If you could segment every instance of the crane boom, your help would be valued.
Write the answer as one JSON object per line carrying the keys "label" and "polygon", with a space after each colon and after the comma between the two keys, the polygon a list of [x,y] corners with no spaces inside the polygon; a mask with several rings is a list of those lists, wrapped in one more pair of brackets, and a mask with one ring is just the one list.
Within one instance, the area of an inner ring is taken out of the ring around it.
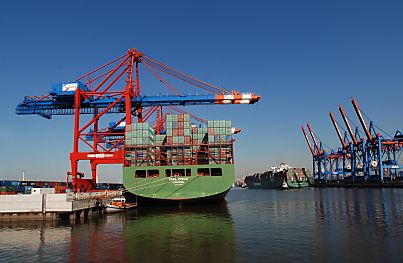
{"label": "crane boom", "polygon": [[[254,94],[248,93],[242,93],[239,95],[217,95],[213,94],[201,95],[173,95],[151,96],[139,96],[131,98],[132,107],[172,106],[201,105],[206,105],[241,104],[255,104],[261,97]],[[52,115],[74,115],[74,93],[71,95],[50,95],[45,98],[25,97],[23,102],[19,103],[16,108],[16,115],[27,115],[36,114],[50,119]],[[106,98],[89,98],[80,102],[80,114],[93,114],[95,108],[106,108],[116,101],[116,95],[119,94],[115,92]],[[125,99],[124,97],[110,109],[109,109],[107,113],[118,113],[124,111]]]}
{"label": "crane boom", "polygon": [[320,156],[321,152],[321,151],[315,137],[313,132],[312,131],[310,124],[311,123],[307,123],[307,126],[313,141],[316,149],[317,149],[317,152]]}
{"label": "crane boom", "polygon": [[306,132],[303,126],[301,126],[301,128],[303,132],[305,138],[309,148],[312,155],[313,156],[315,156],[315,154],[311,144],[308,137]]}
{"label": "crane boom", "polygon": [[347,128],[351,138],[352,138],[353,142],[354,145],[358,145],[357,139],[356,139],[355,135],[352,130],[346,115],[343,108],[341,107],[343,106],[339,106],[339,110],[341,114]]}
{"label": "crane boom", "polygon": [[371,134],[365,122],[360,109],[355,99],[353,97],[352,102],[353,106],[361,124],[369,141],[372,141],[373,139]]}
{"label": "crane boom", "polygon": [[332,112],[329,112],[329,115],[331,119],[336,131],[343,148],[344,150],[346,147],[346,143],[345,143],[342,135],[341,134],[340,130],[336,121]]}

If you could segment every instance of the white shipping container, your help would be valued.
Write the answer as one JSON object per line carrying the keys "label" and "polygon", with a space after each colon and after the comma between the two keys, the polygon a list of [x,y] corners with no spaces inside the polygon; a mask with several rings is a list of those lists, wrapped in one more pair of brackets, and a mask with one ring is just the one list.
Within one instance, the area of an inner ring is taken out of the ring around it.
{"label": "white shipping container", "polygon": [[32,194],[55,194],[55,188],[32,188],[31,193]]}

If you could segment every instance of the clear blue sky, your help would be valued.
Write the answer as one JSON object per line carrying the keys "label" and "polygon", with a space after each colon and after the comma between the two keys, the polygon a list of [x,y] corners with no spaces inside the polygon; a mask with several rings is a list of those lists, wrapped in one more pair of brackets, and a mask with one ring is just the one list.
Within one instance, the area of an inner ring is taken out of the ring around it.
{"label": "clear blue sky", "polygon": [[[311,159],[299,126],[309,120],[322,141],[330,146],[339,146],[337,138],[327,114],[331,110],[337,114],[337,105],[342,104],[351,118],[356,119],[350,103],[350,97],[356,97],[362,109],[379,126],[390,133],[403,128],[402,106],[403,90],[403,1],[318,1],[283,0],[279,1],[182,1],[2,1],[0,11],[0,53],[1,125],[0,178],[20,178],[22,169],[27,170],[27,177],[34,179],[63,179],[69,167],[69,153],[72,149],[73,125],[72,117],[55,116],[51,121],[37,116],[15,116],[15,106],[27,95],[47,94],[53,83],[71,80],[134,47],[170,66],[227,89],[255,92],[263,97],[257,105],[193,107],[186,109],[206,119],[232,119],[235,126],[244,130],[237,138],[236,150],[237,175],[266,170],[268,166],[283,161],[292,165],[310,167]],[[122,169],[118,166],[100,168],[100,181],[119,181]],[[142,89],[146,95],[157,92],[154,86],[145,82]],[[86,171],[87,165],[81,164],[82,170]]]}

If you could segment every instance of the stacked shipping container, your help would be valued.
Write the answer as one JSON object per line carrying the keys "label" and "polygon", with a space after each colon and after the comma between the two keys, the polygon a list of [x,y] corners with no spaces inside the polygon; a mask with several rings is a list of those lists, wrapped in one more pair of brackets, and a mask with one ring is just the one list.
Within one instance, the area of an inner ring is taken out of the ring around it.
{"label": "stacked shipping container", "polygon": [[[66,193],[66,182],[42,181],[26,181],[6,180],[2,180],[0,183],[0,195],[24,194],[31,194],[32,188],[55,188],[55,193]],[[97,189],[102,190],[116,190],[121,188],[123,184],[107,183],[97,183]],[[68,188],[72,188],[70,182]]]}
{"label": "stacked shipping container", "polygon": [[217,120],[208,121],[208,141],[214,143],[210,148],[210,153],[215,160],[219,159],[219,162],[223,162],[230,157],[231,151],[231,147],[225,143],[231,140],[232,128],[231,121]]}
{"label": "stacked shipping container", "polygon": [[137,123],[126,127],[126,166],[142,166],[181,165],[219,163],[232,163],[232,132],[231,121],[218,120],[208,121],[207,127],[197,127],[191,124],[189,114],[171,115],[166,116],[166,134],[155,135],[154,131],[149,123]]}
{"label": "stacked shipping container", "polygon": [[154,156],[155,152],[153,148],[149,147],[154,145],[155,141],[155,130],[152,128],[150,123],[135,123],[130,126],[126,126],[125,138],[125,142],[127,146],[138,146],[134,151],[126,155],[126,159],[132,160],[134,161],[138,161],[137,165],[141,163],[143,160],[147,160],[151,162],[155,159]]}
{"label": "stacked shipping container", "polygon": [[172,165],[183,165],[189,163],[191,163],[192,151],[191,145],[192,141],[192,129],[189,114],[181,114],[177,115],[167,115],[166,122],[167,141],[167,145],[172,145],[172,147],[166,148],[167,156],[168,163],[172,163]]}
{"label": "stacked shipping container", "polygon": [[30,194],[32,188],[55,188],[55,192],[58,193],[63,193],[65,192],[66,184],[65,182],[60,182],[38,181],[22,181],[2,180],[4,181],[0,181],[0,195],[21,194]]}

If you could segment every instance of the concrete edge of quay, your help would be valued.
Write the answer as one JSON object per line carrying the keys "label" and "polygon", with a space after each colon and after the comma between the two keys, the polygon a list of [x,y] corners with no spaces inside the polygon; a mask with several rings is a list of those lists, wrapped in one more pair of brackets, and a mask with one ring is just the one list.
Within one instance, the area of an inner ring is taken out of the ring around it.
{"label": "concrete edge of quay", "polygon": [[36,220],[56,220],[82,218],[88,218],[93,216],[93,214],[101,214],[104,210],[105,206],[115,197],[123,195],[121,191],[108,191],[83,193],[48,194],[13,195],[0,195],[0,221],[13,221]]}

